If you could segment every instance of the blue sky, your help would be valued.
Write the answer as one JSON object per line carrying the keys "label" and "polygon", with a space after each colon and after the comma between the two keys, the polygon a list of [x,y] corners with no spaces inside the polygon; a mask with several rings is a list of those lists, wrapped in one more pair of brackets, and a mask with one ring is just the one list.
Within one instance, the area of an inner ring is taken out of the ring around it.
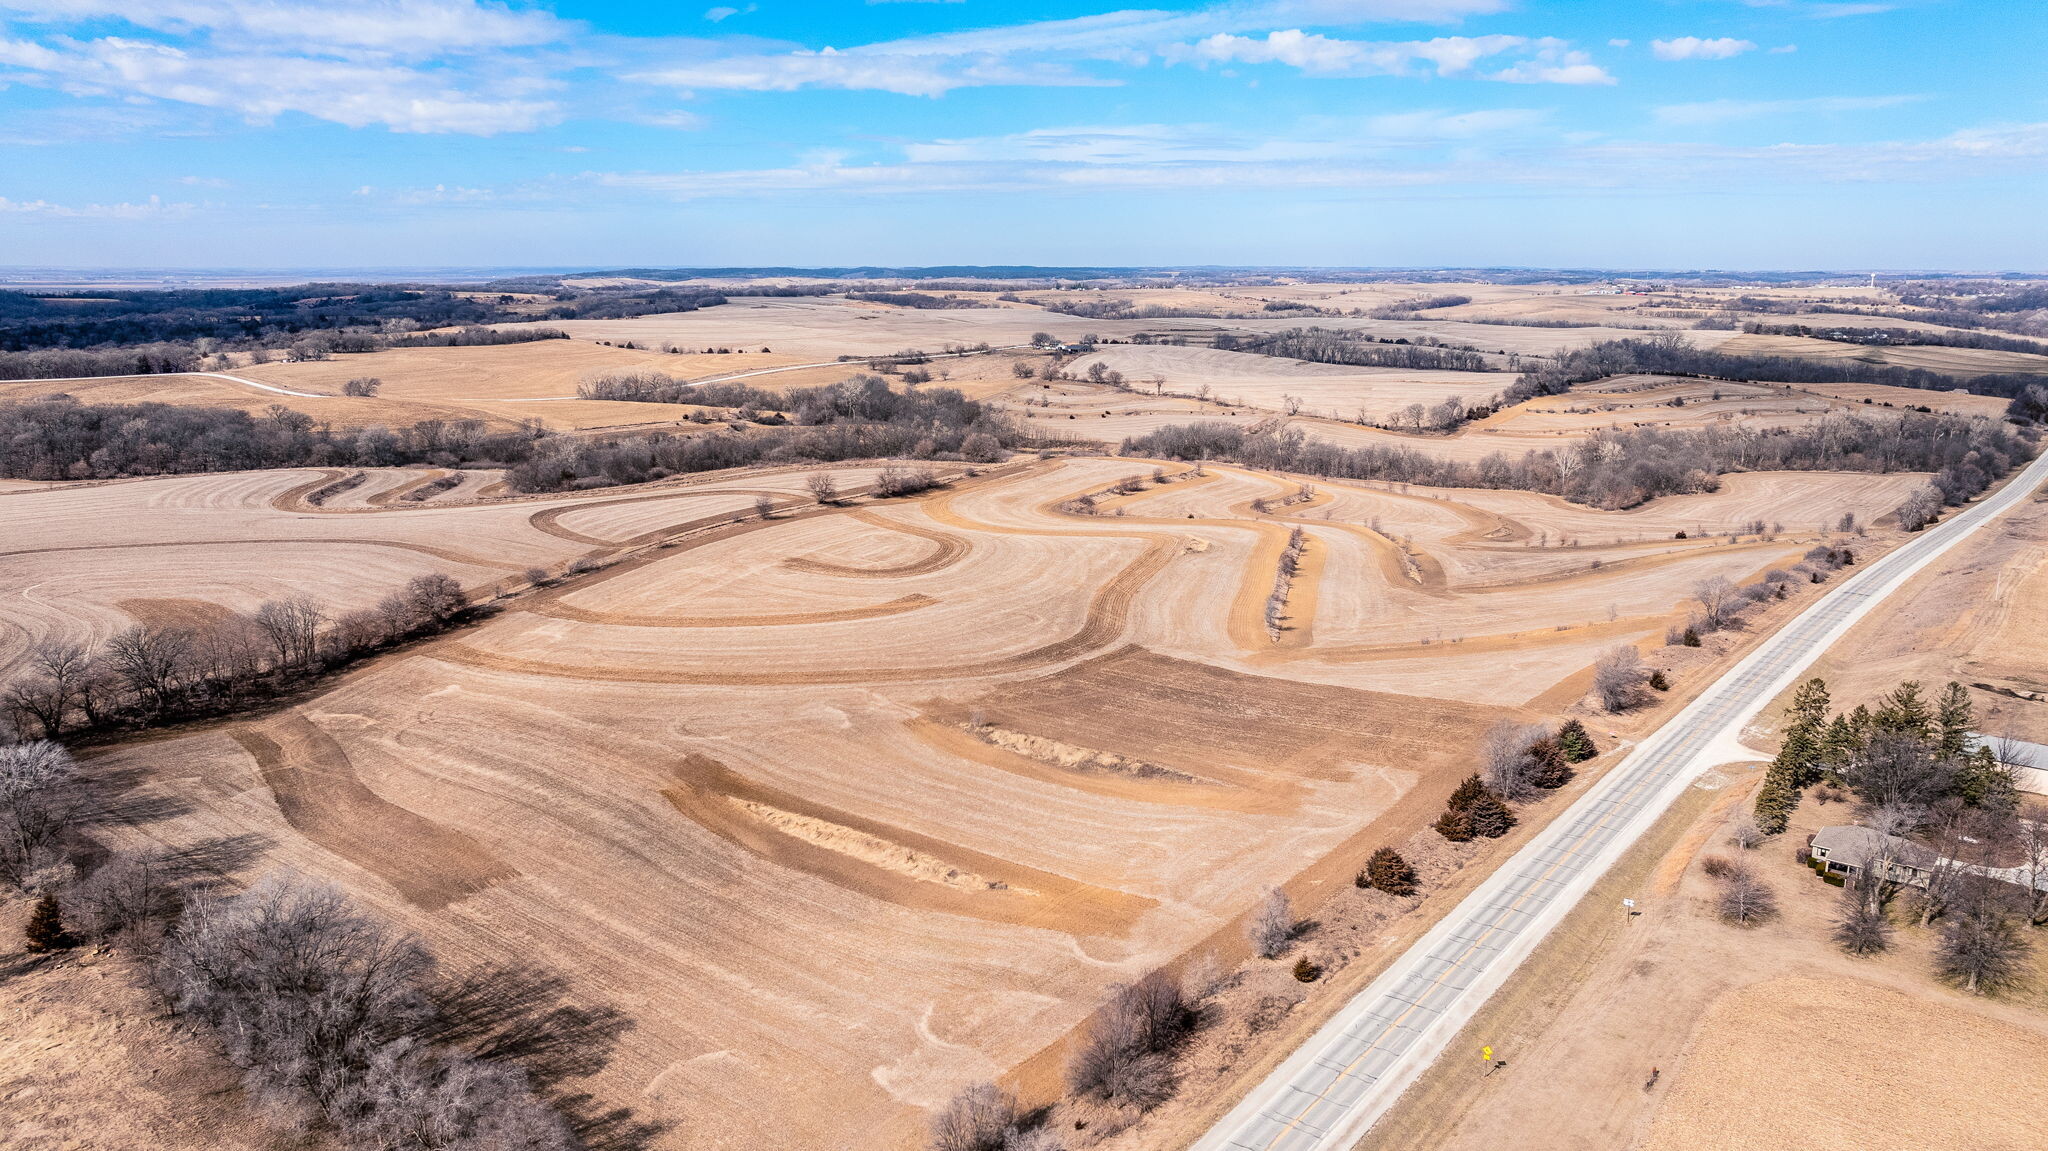
{"label": "blue sky", "polygon": [[2048,270],[2047,6],[2034,0],[1240,0],[1139,9],[1075,0],[712,0],[693,3],[495,3],[482,0],[0,0],[0,265],[641,265],[919,263],[1441,265]]}

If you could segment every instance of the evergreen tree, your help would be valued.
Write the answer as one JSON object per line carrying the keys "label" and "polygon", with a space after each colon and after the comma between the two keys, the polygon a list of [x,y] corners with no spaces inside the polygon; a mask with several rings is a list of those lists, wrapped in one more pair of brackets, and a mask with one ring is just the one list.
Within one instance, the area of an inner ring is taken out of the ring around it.
{"label": "evergreen tree", "polygon": [[1467,812],[1474,833],[1491,838],[1497,838],[1504,835],[1516,825],[1518,819],[1503,801],[1489,791],[1473,801]]}
{"label": "evergreen tree", "polygon": [[1938,704],[1937,717],[1939,750],[1944,757],[1954,759],[1965,756],[1969,752],[1971,731],[1974,722],[1973,705],[1966,688],[1958,682],[1950,681],[1946,686]]}
{"label": "evergreen tree", "polygon": [[1912,735],[1922,739],[1930,739],[1933,735],[1934,713],[1921,695],[1920,684],[1916,681],[1906,681],[1885,697],[1873,720],[1877,727],[1888,731]]}
{"label": "evergreen tree", "polygon": [[1371,887],[1391,895],[1405,897],[1415,894],[1418,884],[1418,877],[1413,867],[1391,847],[1383,846],[1370,857],[1362,877]]}
{"label": "evergreen tree", "polygon": [[1789,785],[1782,770],[1776,763],[1766,773],[1755,803],[1754,812],[1757,829],[1768,835],[1781,834],[1787,829],[1790,814],[1799,802],[1799,792]]}
{"label": "evergreen tree", "polygon": [[1474,838],[1473,821],[1468,811],[1457,809],[1448,810],[1433,824],[1433,828],[1447,840],[1453,842],[1467,842]]}
{"label": "evergreen tree", "polygon": [[1998,760],[1989,747],[1981,746],[1957,760],[1954,782],[1955,791],[1968,804],[1981,808],[2010,811],[2018,804],[2018,792],[2012,772]]}
{"label": "evergreen tree", "polygon": [[1844,785],[1844,773],[1855,755],[1862,747],[1862,738],[1847,716],[1837,715],[1829,724],[1822,739],[1820,759],[1820,777],[1829,783],[1839,786]]}
{"label": "evergreen tree", "polygon": [[1659,669],[1652,672],[1647,683],[1653,689],[1659,691],[1668,691],[1671,685],[1668,677],[1663,670]]}
{"label": "evergreen tree", "polygon": [[1567,761],[1571,763],[1582,762],[1597,755],[1598,749],[1581,721],[1573,717],[1560,726],[1556,739]]}
{"label": "evergreen tree", "polygon": [[1558,740],[1550,737],[1545,737],[1534,741],[1524,753],[1532,760],[1528,780],[1536,787],[1551,790],[1561,787],[1570,782],[1575,775]]}
{"label": "evergreen tree", "polygon": [[58,902],[54,895],[45,893],[35,904],[25,929],[26,950],[32,953],[40,953],[72,947],[77,942],[64,927]]}
{"label": "evergreen tree", "polygon": [[1480,796],[1490,794],[1480,775],[1474,772],[1456,788],[1447,801],[1447,808],[1452,811],[1462,812],[1468,809]]}

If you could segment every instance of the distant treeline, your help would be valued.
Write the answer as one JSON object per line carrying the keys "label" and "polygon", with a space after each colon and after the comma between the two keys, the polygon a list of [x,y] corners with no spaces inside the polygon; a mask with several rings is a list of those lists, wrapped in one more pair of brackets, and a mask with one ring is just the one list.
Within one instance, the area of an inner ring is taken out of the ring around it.
{"label": "distant treeline", "polygon": [[477,326],[466,326],[454,332],[433,332],[390,338],[385,346],[393,348],[480,346],[493,346],[569,338],[567,333],[557,328],[524,326],[508,329],[500,329]]}
{"label": "distant treeline", "polygon": [[1793,383],[1868,383],[1926,390],[1958,390],[2015,400],[2014,415],[2036,411],[2042,404],[2028,397],[2045,382],[2041,374],[2006,373],[1960,376],[1923,369],[1865,363],[1857,360],[1829,360],[1779,356],[1744,356],[1696,348],[1676,335],[1609,341],[1568,352],[1524,372],[1507,390],[1504,397],[1512,404],[1538,395],[1561,394],[1577,384],[1623,374],[1652,374],[1700,377],[1715,379]]}
{"label": "distant treeline", "polygon": [[984,308],[990,305],[978,300],[964,299],[953,296],[939,296],[921,292],[848,292],[846,298],[853,301],[873,302],[907,308],[926,310],[946,310]]}
{"label": "distant treeline", "polygon": [[1751,322],[1743,326],[1744,331],[1757,334],[1807,337],[1868,346],[1934,346],[2018,352],[2048,356],[2048,345],[2037,341],[1973,331],[1922,330],[1881,327],[1815,326],[1799,324],[1776,325]]}
{"label": "distant treeline", "polygon": [[1432,486],[1516,489],[1556,494],[1576,503],[1611,509],[1631,507],[1662,496],[1716,490],[1721,474],[1740,471],[1835,470],[1886,473],[1905,471],[1935,472],[1942,503],[1954,504],[1970,498],[2034,453],[2034,446],[2008,426],[1994,420],[1908,413],[1895,418],[1831,417],[1819,426],[1761,431],[1710,428],[1676,432],[1647,429],[1601,431],[1569,449],[1530,451],[1515,459],[1498,452],[1472,463],[1402,446],[1343,447],[1307,438],[1297,429],[1269,429],[1250,433],[1230,424],[1207,422],[1171,426],[1123,442],[1122,454],[1183,459],[1228,459],[1248,466],[1322,476],[1418,483]]}
{"label": "distant treeline", "polygon": [[463,463],[510,462],[527,457],[538,432],[494,433],[481,420],[422,421],[409,427],[340,430],[277,404],[261,418],[239,410],[172,406],[164,403],[82,404],[67,398],[0,406],[0,477],[40,480],[72,480],[303,466],[392,466],[421,462],[445,467]]}
{"label": "distant treeline", "polygon": [[1006,415],[949,387],[893,392],[881,377],[864,375],[833,385],[771,393],[736,383],[689,386],[657,373],[628,373],[588,380],[578,391],[592,397],[732,407],[735,416],[769,428],[742,434],[712,434],[681,437],[662,433],[598,442],[557,438],[544,442],[530,459],[510,469],[507,483],[521,492],[547,492],[643,482],[672,475],[767,463],[901,457],[995,461],[1020,436]]}
{"label": "distant treeline", "polygon": [[[158,343],[98,349],[52,348],[18,352],[0,352],[0,379],[57,379],[160,374],[229,369],[234,365],[210,342],[193,343]],[[503,330],[473,325],[455,331],[389,336],[363,330],[321,331],[300,334],[287,346],[278,350],[287,361],[325,360],[336,354],[359,354],[391,348],[499,345],[568,338],[560,329],[523,325]],[[269,361],[274,350],[266,344],[248,348],[255,363]]]}
{"label": "distant treeline", "polygon": [[1472,351],[1411,343],[1404,340],[1388,343],[1349,330],[1308,327],[1252,336],[1217,335],[1213,346],[1217,349],[1332,364],[1436,370],[1486,371],[1495,370],[1482,354]]}
{"label": "distant treeline", "polygon": [[1373,310],[1370,314],[1376,318],[1395,319],[1411,318],[1417,312],[1460,306],[1470,303],[1472,299],[1469,295],[1457,294],[1440,294],[1397,301]]}
{"label": "distant treeline", "polygon": [[418,329],[530,319],[529,313],[512,310],[513,296],[480,299],[442,289],[411,289],[355,284],[310,284],[290,288],[256,289],[112,290],[34,296],[19,292],[0,292],[0,352],[47,348],[80,348],[206,339],[233,342],[256,342],[308,331],[384,325],[401,320]]}

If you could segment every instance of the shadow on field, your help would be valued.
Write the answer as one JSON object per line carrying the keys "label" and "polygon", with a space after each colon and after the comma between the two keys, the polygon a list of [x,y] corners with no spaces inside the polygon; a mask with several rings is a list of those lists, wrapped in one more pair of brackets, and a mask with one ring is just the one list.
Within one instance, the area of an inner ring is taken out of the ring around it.
{"label": "shadow on field", "polygon": [[525,1070],[536,1088],[569,1119],[583,1145],[593,1151],[639,1151],[670,1128],[666,1122],[638,1120],[628,1107],[607,1107],[588,1094],[560,1092],[562,1083],[594,1074],[607,1064],[620,1037],[635,1026],[631,1019],[615,1008],[578,1006],[566,1002],[567,980],[535,966],[489,966],[449,980],[434,992],[439,1019],[430,1039],[474,1052],[485,1059],[508,1062]]}

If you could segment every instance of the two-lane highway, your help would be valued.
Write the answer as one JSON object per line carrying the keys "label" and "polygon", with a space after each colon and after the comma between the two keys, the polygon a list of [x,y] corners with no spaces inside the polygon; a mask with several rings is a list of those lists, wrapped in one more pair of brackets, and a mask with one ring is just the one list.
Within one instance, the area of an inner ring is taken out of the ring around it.
{"label": "two-lane highway", "polygon": [[1607,869],[1700,774],[1717,764],[1745,757],[1738,738],[1747,722],[1871,608],[1944,552],[2025,498],[2048,477],[2047,454],[1995,492],[1844,579],[1707,689],[1512,857],[1279,1067],[1194,1146],[1195,1151],[1344,1151],[1367,1130]]}

